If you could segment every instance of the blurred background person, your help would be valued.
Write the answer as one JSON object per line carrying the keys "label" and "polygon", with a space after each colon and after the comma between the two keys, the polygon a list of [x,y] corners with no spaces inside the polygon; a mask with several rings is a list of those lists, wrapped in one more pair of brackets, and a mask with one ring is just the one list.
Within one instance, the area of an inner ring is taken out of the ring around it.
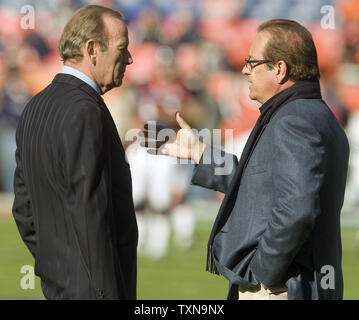
{"label": "blurred background person", "polygon": [[25,84],[20,77],[20,73],[17,66],[3,66],[4,68],[2,77],[3,81],[0,85],[1,89],[0,94],[0,166],[1,190],[8,193],[13,192],[13,182],[15,167],[14,156],[16,148],[15,135],[16,127],[21,113],[26,103],[30,98],[28,90]]}
{"label": "blurred background person", "polygon": [[146,255],[153,259],[159,259],[165,256],[170,248],[171,230],[173,230],[173,236],[176,246],[183,248],[189,248],[194,240],[195,218],[194,213],[191,207],[187,202],[190,176],[190,168],[172,161],[164,156],[159,156],[155,158],[151,155],[136,141],[127,148],[126,153],[131,169],[133,188],[133,195],[139,232],[138,253]]}

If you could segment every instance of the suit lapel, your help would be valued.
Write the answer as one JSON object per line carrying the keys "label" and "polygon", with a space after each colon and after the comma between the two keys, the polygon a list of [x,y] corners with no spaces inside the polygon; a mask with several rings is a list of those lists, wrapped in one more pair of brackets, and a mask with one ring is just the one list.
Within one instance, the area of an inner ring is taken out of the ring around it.
{"label": "suit lapel", "polygon": [[111,127],[111,131],[113,136],[120,146],[123,152],[124,152],[124,149],[121,140],[119,136],[118,131],[111,114],[108,109],[102,97],[100,97],[101,101],[99,104],[101,108],[104,112],[107,120]]}

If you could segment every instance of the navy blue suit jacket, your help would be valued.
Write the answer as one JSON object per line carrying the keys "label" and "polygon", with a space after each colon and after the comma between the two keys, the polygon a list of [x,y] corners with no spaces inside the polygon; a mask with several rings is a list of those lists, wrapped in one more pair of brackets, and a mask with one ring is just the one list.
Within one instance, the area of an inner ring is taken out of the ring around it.
{"label": "navy blue suit jacket", "polygon": [[[347,139],[342,128],[324,101],[320,99],[297,99],[283,106],[273,117],[265,129],[253,152],[243,173],[238,193],[232,196],[235,202],[234,207],[227,222],[214,239],[213,250],[214,261],[219,272],[230,281],[229,298],[235,298],[239,286],[252,287],[261,282],[267,287],[272,288],[288,286],[288,299],[343,299],[343,283],[341,262],[342,254],[340,230],[340,213],[342,208],[347,172],[349,149]],[[211,147],[207,147],[193,174],[192,183],[226,193],[232,193],[228,189],[237,165],[237,158]],[[334,271],[330,282],[328,270]],[[220,170],[228,171],[226,175],[220,175]],[[205,163],[204,159],[211,159],[210,163]]]}
{"label": "navy blue suit jacket", "polygon": [[132,197],[131,175],[122,144],[111,116],[101,96],[89,85],[73,76],[65,74],[58,74],[50,85],[30,100],[23,112],[17,130],[17,147],[16,156],[17,166],[14,180],[15,198],[13,208],[13,214],[22,238],[35,259],[35,273],[40,277],[44,296],[49,299],[136,299],[136,268],[137,226]]}

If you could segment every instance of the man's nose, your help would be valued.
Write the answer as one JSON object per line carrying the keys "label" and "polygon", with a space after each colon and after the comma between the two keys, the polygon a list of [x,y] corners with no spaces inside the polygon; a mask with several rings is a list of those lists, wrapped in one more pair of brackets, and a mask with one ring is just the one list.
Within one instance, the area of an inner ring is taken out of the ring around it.
{"label": "man's nose", "polygon": [[241,71],[243,75],[247,75],[251,72],[250,71],[247,67],[246,64],[245,64],[242,69],[242,71]]}
{"label": "man's nose", "polygon": [[129,65],[133,63],[132,55],[131,55],[129,51],[128,52],[128,59],[127,64]]}

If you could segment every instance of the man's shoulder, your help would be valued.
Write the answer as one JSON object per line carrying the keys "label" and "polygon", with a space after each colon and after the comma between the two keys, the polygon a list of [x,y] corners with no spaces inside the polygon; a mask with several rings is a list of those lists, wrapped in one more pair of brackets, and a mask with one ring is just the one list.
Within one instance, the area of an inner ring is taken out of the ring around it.
{"label": "man's shoulder", "polygon": [[31,103],[42,101],[44,100],[44,98],[48,101],[54,101],[56,100],[65,104],[72,100],[84,100],[88,102],[86,103],[90,103],[97,104],[96,99],[95,99],[81,87],[82,84],[88,86],[84,83],[78,83],[78,86],[71,83],[52,81],[49,85],[32,97],[29,102],[33,102]]}
{"label": "man's shoulder", "polygon": [[322,137],[322,138],[329,139],[334,135],[343,138],[343,142],[346,139],[344,130],[331,110],[324,100],[320,99],[297,99],[283,106],[274,116],[270,123],[271,128],[276,131],[296,129],[300,128],[301,132],[314,132]]}
{"label": "man's shoulder", "polygon": [[54,81],[30,99],[25,108],[22,117],[27,117],[36,114],[46,113],[51,117],[56,117],[60,121],[73,118],[79,119],[89,117],[102,117],[102,113],[100,104],[95,97],[88,93],[79,86],[62,82]]}
{"label": "man's shoulder", "polygon": [[96,95],[98,95],[90,86],[81,80],[71,76],[72,75],[63,75],[69,77],[65,79],[74,80],[72,81],[56,81],[56,76],[50,87],[57,97],[56,91],[61,99],[61,95],[68,100],[81,100],[91,104],[97,104]]}
{"label": "man's shoulder", "polygon": [[324,100],[320,99],[296,99],[284,105],[273,117],[273,122],[276,122],[281,119],[286,117],[299,118],[307,122],[314,125],[318,122],[337,122],[336,118]]}
{"label": "man's shoulder", "polygon": [[278,114],[281,115],[291,114],[292,115],[303,115],[317,113],[324,113],[324,114],[329,110],[327,105],[324,100],[320,99],[295,99],[286,104],[279,110]]}

